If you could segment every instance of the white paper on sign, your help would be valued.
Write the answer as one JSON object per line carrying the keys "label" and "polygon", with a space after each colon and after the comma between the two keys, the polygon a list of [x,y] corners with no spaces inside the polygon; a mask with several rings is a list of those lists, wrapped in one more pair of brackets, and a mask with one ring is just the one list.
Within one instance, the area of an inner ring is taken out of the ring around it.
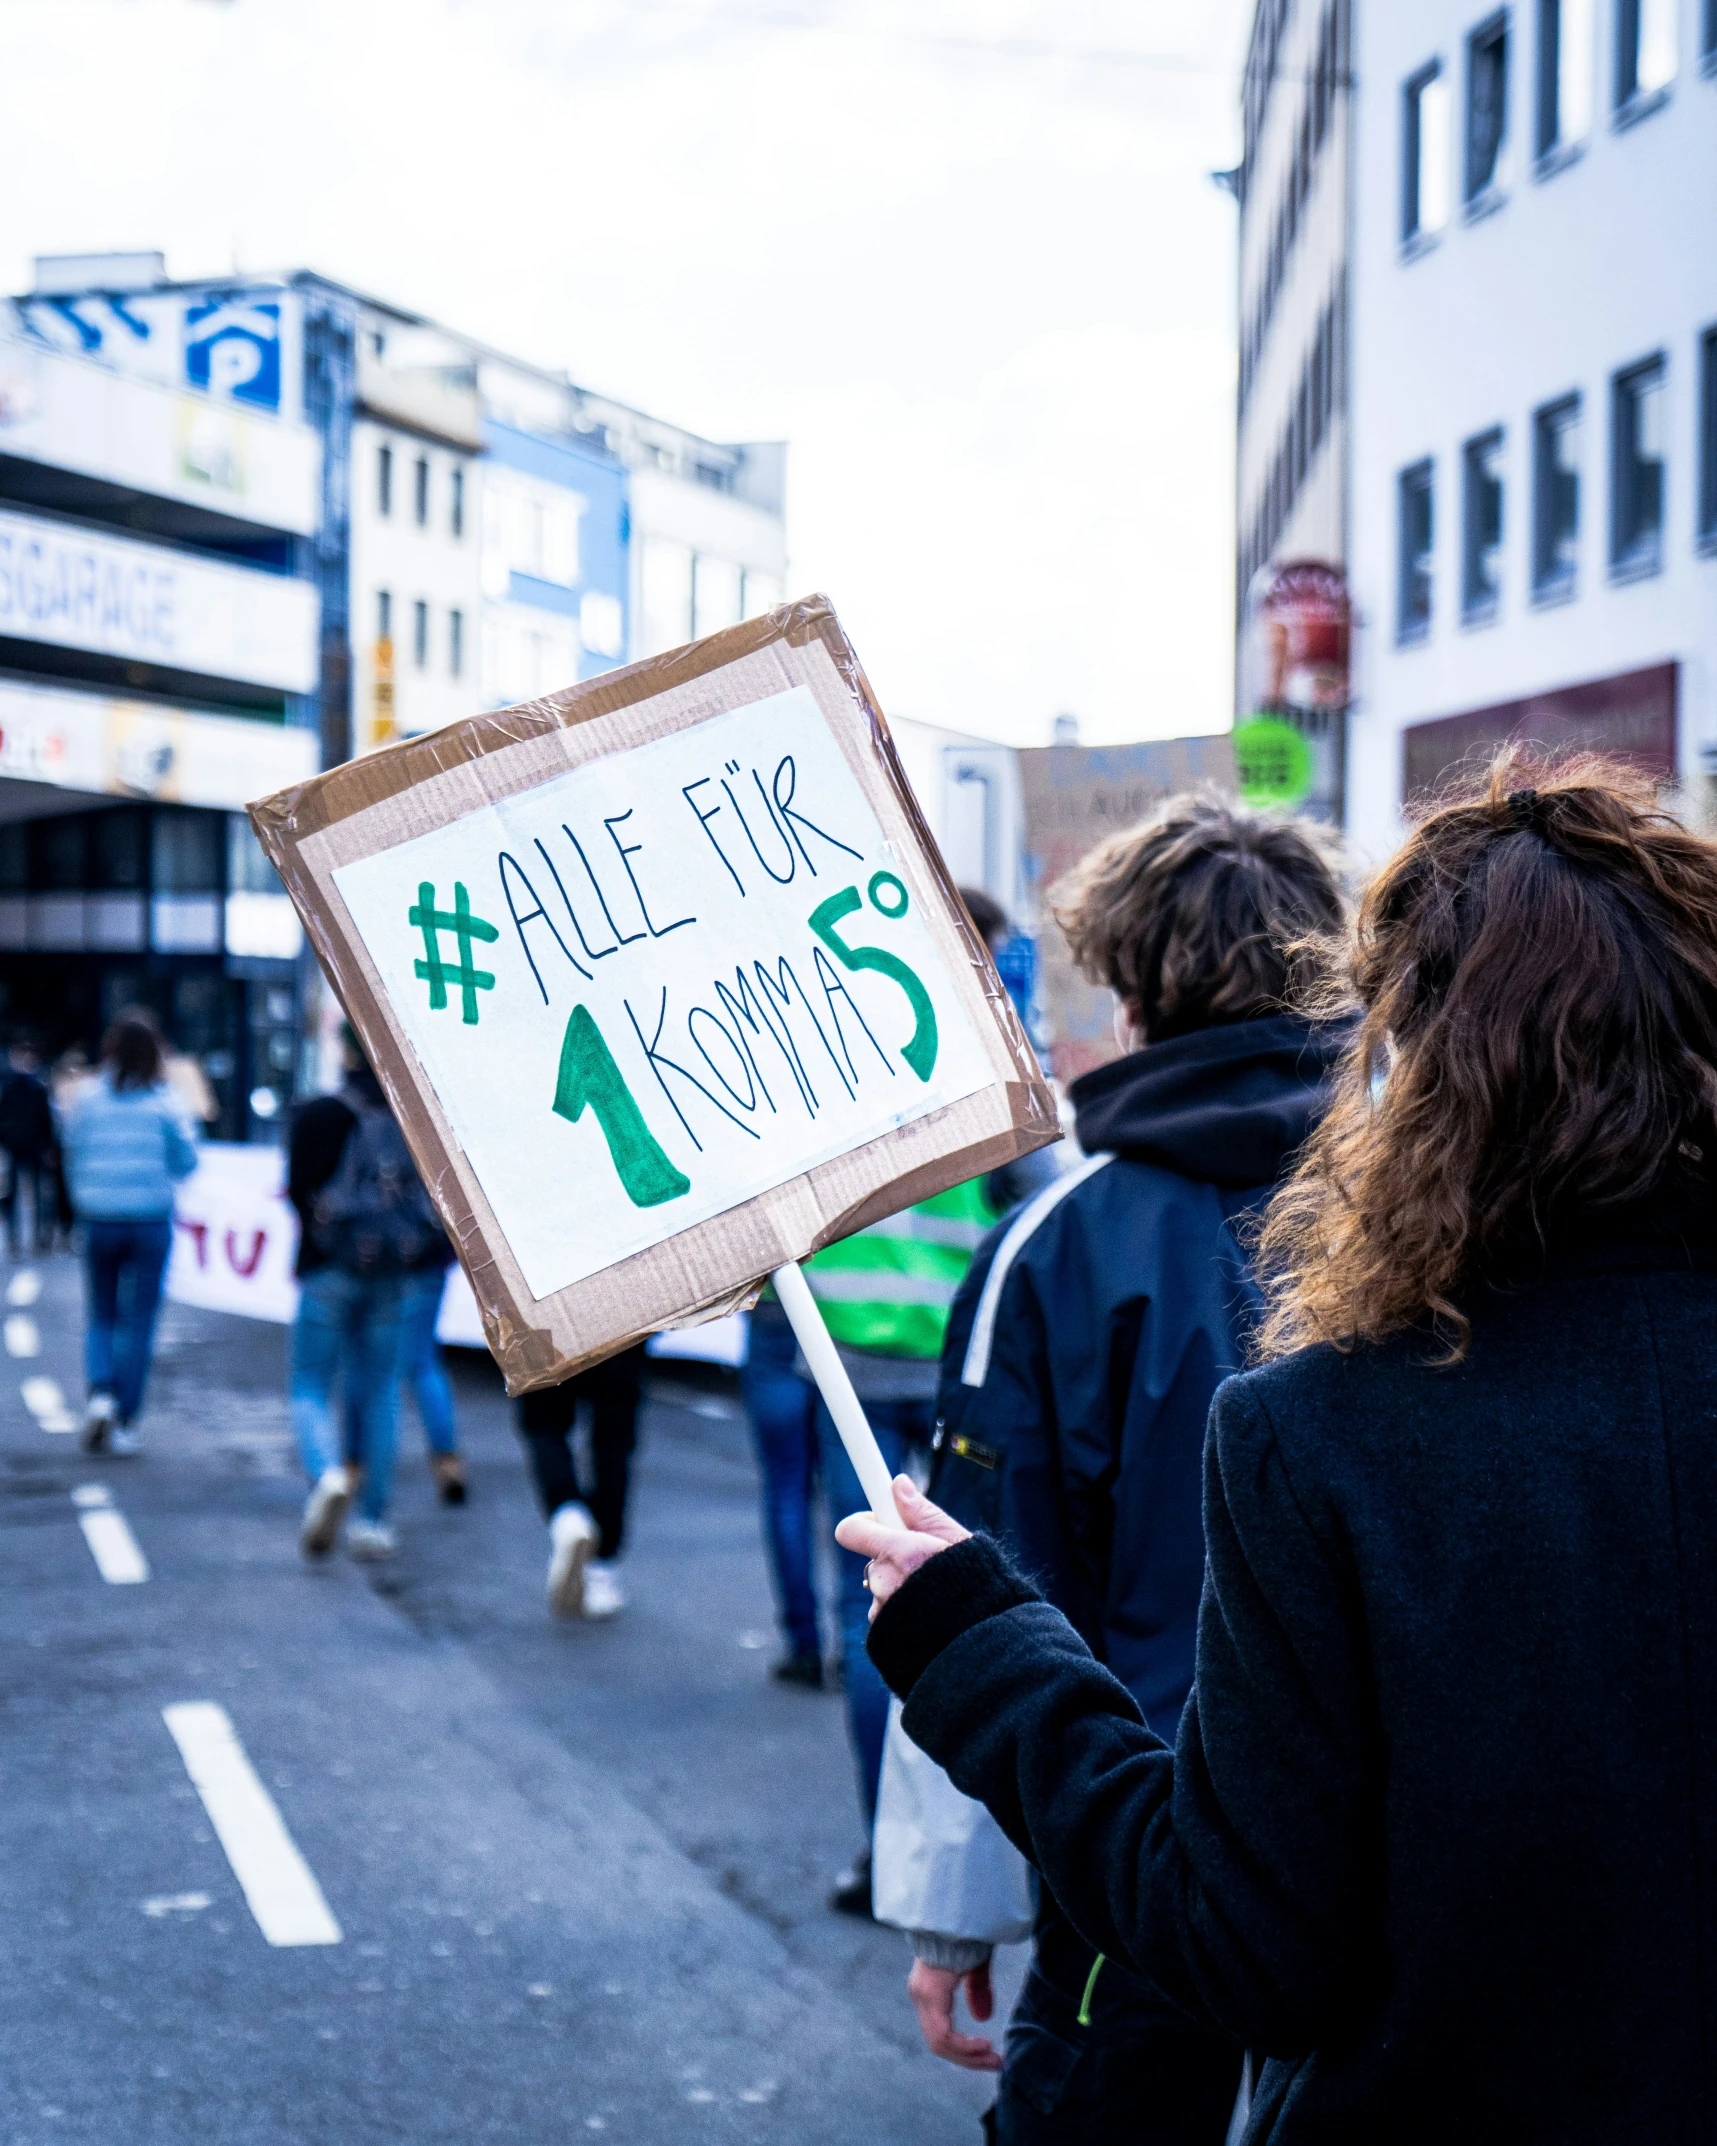
{"label": "white paper on sign", "polygon": [[610,755],[333,872],[339,894],[535,1297],[542,1298],[990,1084],[996,1077],[873,811],[809,691],[800,686],[625,752]]}

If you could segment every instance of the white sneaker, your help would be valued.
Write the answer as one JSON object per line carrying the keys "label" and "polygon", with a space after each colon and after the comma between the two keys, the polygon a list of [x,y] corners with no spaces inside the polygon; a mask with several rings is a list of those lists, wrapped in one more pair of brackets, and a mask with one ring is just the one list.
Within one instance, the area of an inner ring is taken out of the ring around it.
{"label": "white sneaker", "polygon": [[586,1619],[597,1620],[612,1618],[624,1608],[626,1598],[619,1579],[617,1564],[611,1560],[593,1559],[587,1566],[584,1577],[582,1614]]}
{"label": "white sneaker", "polygon": [[575,1618],[585,1611],[587,1568],[600,1535],[592,1516],[581,1503],[570,1502],[557,1509],[550,1519],[551,1553],[547,1576],[547,1600],[551,1615],[563,1618]]}
{"label": "white sneaker", "polygon": [[90,1453],[100,1452],[105,1448],[110,1433],[117,1419],[118,1405],[113,1394],[98,1391],[90,1395],[87,1402],[79,1442],[83,1451]]}
{"label": "white sneaker", "polygon": [[351,1500],[352,1486],[348,1470],[342,1466],[334,1466],[325,1470],[312,1490],[305,1506],[300,1533],[300,1548],[305,1557],[314,1559],[326,1556],[333,1547]]}
{"label": "white sneaker", "polygon": [[140,1434],[132,1427],[116,1424],[109,1434],[109,1448],[114,1457],[138,1457],[143,1449],[143,1442]]}
{"label": "white sneaker", "polygon": [[395,1530],[387,1524],[359,1519],[351,1523],[347,1530],[347,1549],[352,1558],[364,1561],[375,1561],[391,1557],[397,1551],[398,1539]]}

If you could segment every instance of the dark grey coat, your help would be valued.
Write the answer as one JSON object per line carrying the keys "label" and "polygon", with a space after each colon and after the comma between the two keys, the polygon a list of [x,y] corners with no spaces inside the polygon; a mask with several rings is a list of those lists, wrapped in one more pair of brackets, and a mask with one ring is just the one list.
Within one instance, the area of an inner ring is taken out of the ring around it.
{"label": "dark grey coat", "polygon": [[1405,1338],[1347,1356],[1319,1347],[1219,1389],[1206,1454],[1207,1575],[1193,1692],[1173,1752],[1150,1735],[1128,1694],[982,1538],[931,1560],[878,1617],[871,1648],[916,1740],[992,1809],[1087,1937],[1268,2057],[1247,2138],[1277,2146],[1710,2146],[1717,2123],[1717,1251],[1614,1243],[1475,1309],[1470,1356],[1455,1370],[1427,1369],[1424,1341]]}

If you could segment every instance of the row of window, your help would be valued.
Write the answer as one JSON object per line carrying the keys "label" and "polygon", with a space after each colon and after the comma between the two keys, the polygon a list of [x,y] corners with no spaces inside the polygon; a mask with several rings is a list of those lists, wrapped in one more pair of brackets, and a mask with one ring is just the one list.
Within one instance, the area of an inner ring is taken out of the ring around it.
{"label": "row of window", "polygon": [[[1482,213],[1499,200],[1510,179],[1512,17],[1504,7],[1482,21],[1465,39],[1464,112],[1458,143],[1452,128],[1452,87],[1441,57],[1430,61],[1406,81],[1402,93],[1400,234],[1409,249],[1431,240],[1445,227],[1452,209],[1458,149],[1460,199],[1470,215]],[[1599,87],[1599,5],[1610,7],[1610,100],[1615,125],[1628,125],[1658,104],[1679,70],[1679,0],[1536,0],[1537,58],[1532,135],[1536,174],[1546,177],[1576,152],[1592,131]],[[1702,51],[1707,67],[1717,63],[1717,0],[1702,0]]]}
{"label": "row of window", "polygon": [[[1657,352],[1615,372],[1608,385],[1609,505],[1607,556],[1612,579],[1629,581],[1661,569],[1667,522],[1666,353]],[[1575,390],[1539,406],[1530,417],[1529,591],[1537,604],[1565,600],[1576,593],[1582,525],[1583,396]],[[1460,451],[1460,614],[1464,624],[1481,624],[1495,617],[1502,605],[1507,435],[1500,424],[1467,440]],[[1425,638],[1433,622],[1437,466],[1429,456],[1400,472],[1397,481],[1397,635],[1405,643]],[[1701,336],[1697,356],[1698,406],[1695,535],[1700,549],[1717,549],[1717,330],[1716,326]]]}
{"label": "row of window", "polygon": [[[410,612],[412,660],[416,669],[426,671],[430,668],[431,606],[426,600],[418,599],[412,603]],[[459,607],[449,607],[446,613],[445,651],[447,676],[456,680],[463,675],[465,656],[465,614]],[[378,641],[392,644],[394,631],[394,599],[391,591],[384,589],[376,593],[376,629]]]}
{"label": "row of window", "polygon": [[1349,80],[1349,0],[1328,0],[1319,24],[1314,61],[1295,136],[1283,197],[1279,204],[1249,317],[1242,322],[1239,353],[1239,406],[1244,410],[1298,232],[1300,217],[1311,190],[1313,176],[1333,117],[1337,93]]}
{"label": "row of window", "polygon": [[[431,520],[432,467],[427,455],[419,454],[411,464],[410,487],[410,509],[412,518],[418,527],[429,527]],[[395,488],[395,452],[392,445],[384,442],[378,447],[376,470],[376,506],[379,517],[392,518],[394,510]],[[448,473],[446,516],[448,533],[455,540],[463,538],[465,522],[465,471],[456,463]]]}
{"label": "row of window", "polygon": [[1242,194],[1255,161],[1259,136],[1274,79],[1280,41],[1287,22],[1290,0],[1259,0],[1243,83],[1243,129]]}
{"label": "row of window", "polygon": [[1335,413],[1346,405],[1345,358],[1347,336],[1345,271],[1321,313],[1302,365],[1294,397],[1249,530],[1241,541],[1236,599],[1243,603],[1255,572],[1274,552]]}

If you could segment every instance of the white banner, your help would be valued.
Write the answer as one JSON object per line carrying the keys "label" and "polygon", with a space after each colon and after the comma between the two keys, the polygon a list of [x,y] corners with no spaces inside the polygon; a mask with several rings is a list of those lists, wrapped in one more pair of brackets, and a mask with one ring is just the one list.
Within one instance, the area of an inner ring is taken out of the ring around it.
{"label": "white banner", "polygon": [[64,788],[232,810],[252,799],[306,778],[316,771],[320,747],[316,732],[262,719],[216,717],[154,704],[0,680],[0,778],[45,782]]}
{"label": "white banner", "polygon": [[[166,1292],[176,1302],[279,1324],[290,1324],[296,1315],[298,1290],[293,1274],[298,1234],[297,1216],[284,1196],[284,1154],[270,1147],[205,1142],[198,1150],[198,1169],[177,1188],[174,1241]],[[652,1338],[650,1354],[738,1365],[744,1359],[746,1322],[740,1314]],[[479,1312],[461,1267],[451,1266],[437,1323],[438,1338],[445,1344],[486,1348]]]}
{"label": "white banner", "polygon": [[907,883],[867,798],[809,691],[802,685],[572,770],[334,871],[333,882],[537,1300],[994,1083],[995,1072]]}
{"label": "white banner", "polygon": [[64,355],[27,341],[0,336],[0,453],[77,471],[159,497],[180,500],[270,528],[312,535],[319,515],[322,458],[319,438],[310,428],[253,410],[231,397],[170,388],[122,376],[93,360]]}
{"label": "white banner", "polygon": [[0,635],[61,645],[304,694],[316,686],[318,605],[314,587],[304,580],[215,563],[165,548],[0,510]]}

